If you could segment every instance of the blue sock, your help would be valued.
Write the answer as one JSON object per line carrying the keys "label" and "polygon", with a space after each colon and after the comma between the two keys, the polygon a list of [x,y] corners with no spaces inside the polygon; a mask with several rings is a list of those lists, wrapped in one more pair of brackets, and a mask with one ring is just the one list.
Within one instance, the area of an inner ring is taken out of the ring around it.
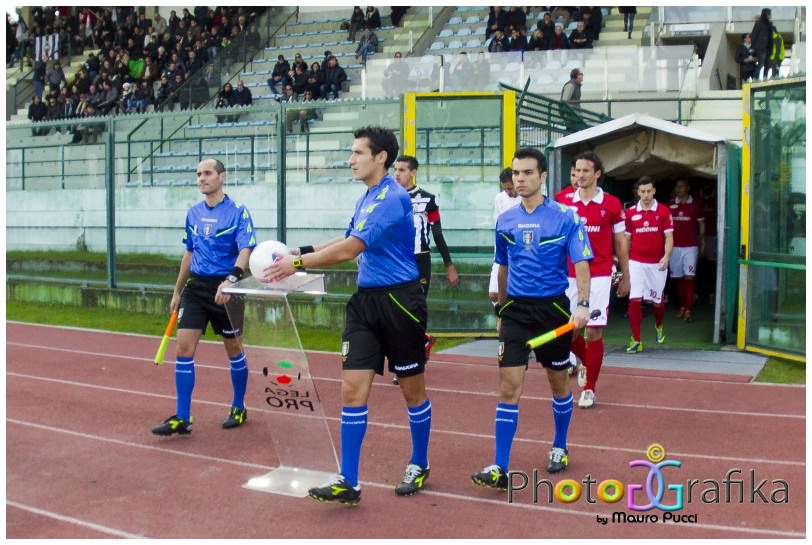
{"label": "blue sock", "polygon": [[231,378],[233,389],[233,397],[232,406],[245,409],[244,400],[248,378],[247,360],[244,352],[240,354],[230,359],[231,373]]}
{"label": "blue sock", "polygon": [[367,427],[368,407],[346,407],[342,408],[341,429],[341,473],[353,487],[358,483],[358,472],[361,447]]}
{"label": "blue sock", "polygon": [[409,418],[412,442],[412,454],[410,462],[424,468],[428,467],[428,461],[427,454],[431,424],[431,402],[427,399],[424,403],[416,407],[407,407]]}
{"label": "blue sock", "polygon": [[552,446],[566,449],[567,439],[567,435],[573,409],[573,396],[570,392],[566,397],[559,398],[553,397],[552,404],[552,410],[555,427],[555,435]]}
{"label": "blue sock", "polygon": [[495,429],[496,448],[494,462],[495,464],[500,466],[503,470],[507,471],[513,440],[518,426],[519,410],[518,404],[498,403],[496,408]]}
{"label": "blue sock", "polygon": [[177,408],[176,412],[177,416],[188,422],[190,419],[191,399],[195,381],[194,362],[193,357],[176,357],[175,377],[177,397]]}

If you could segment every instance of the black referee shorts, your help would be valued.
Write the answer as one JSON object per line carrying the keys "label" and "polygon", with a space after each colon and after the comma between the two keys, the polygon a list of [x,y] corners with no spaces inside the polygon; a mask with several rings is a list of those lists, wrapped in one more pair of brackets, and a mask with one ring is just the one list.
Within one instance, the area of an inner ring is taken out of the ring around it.
{"label": "black referee shorts", "polygon": [[344,370],[373,370],[378,374],[383,374],[384,358],[388,359],[388,370],[400,377],[423,374],[426,359],[424,343],[425,339],[427,312],[425,295],[419,281],[406,284],[380,288],[360,288],[351,298],[346,307],[346,323],[342,338],[342,362]]}
{"label": "black referee shorts", "polygon": [[196,329],[205,333],[208,323],[211,323],[213,332],[225,338],[234,338],[242,335],[242,325],[244,310],[244,302],[243,298],[235,299],[232,295],[232,301],[229,305],[234,311],[236,324],[232,325],[224,306],[216,304],[214,300],[218,286],[223,282],[224,278],[220,277],[206,277],[192,276],[187,283],[181,295],[178,329]]}
{"label": "black referee shorts", "polygon": [[[527,366],[530,349],[525,345],[530,339],[569,322],[569,299],[563,295],[547,298],[509,298],[501,307],[500,313],[501,323],[498,354],[499,367]],[[563,335],[541,346],[534,351],[536,359],[543,367],[555,370],[564,369],[569,365],[569,355],[572,335]]]}

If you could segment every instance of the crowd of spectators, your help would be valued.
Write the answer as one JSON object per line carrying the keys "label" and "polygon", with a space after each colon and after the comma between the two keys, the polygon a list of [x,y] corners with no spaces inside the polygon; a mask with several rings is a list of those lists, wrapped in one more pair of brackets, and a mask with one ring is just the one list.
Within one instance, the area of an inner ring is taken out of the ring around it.
{"label": "crowd of spectators", "polygon": [[[211,90],[220,87],[219,73],[209,64],[207,70],[200,69],[218,55],[230,52],[229,47],[238,36],[251,46],[259,47],[260,35],[254,22],[264,8],[232,6],[212,10],[206,7],[183,8],[180,15],[173,9],[167,18],[156,12],[152,18],[146,18],[143,8],[119,7],[32,8],[30,28],[21,17],[16,23],[7,17],[7,58],[10,63],[22,62],[31,65],[35,99],[29,109],[29,119],[35,121],[137,112],[152,110],[197,107],[208,101]],[[71,82],[66,77],[60,60],[90,50],[87,59]],[[34,134],[48,134],[48,129],[38,128]],[[183,92],[174,92],[188,81]],[[75,134],[76,142],[83,137]]]}
{"label": "crowd of spectators", "polygon": [[[527,27],[527,14],[522,7],[490,7],[486,30],[487,48],[489,52],[522,51],[535,51],[561,49],[581,49],[592,48],[593,42],[598,40],[603,24],[603,15],[600,7],[553,7],[548,11],[531,27]],[[565,31],[574,22],[575,27],[568,35]]]}
{"label": "crowd of spectators", "polygon": [[297,97],[303,97],[305,91],[309,91],[312,100],[338,98],[348,77],[344,69],[331,51],[327,49],[324,53],[323,62],[312,62],[310,67],[303,61],[301,53],[296,53],[292,67],[283,54],[279,54],[267,84],[277,101],[284,101],[285,94],[284,90],[289,84]]}

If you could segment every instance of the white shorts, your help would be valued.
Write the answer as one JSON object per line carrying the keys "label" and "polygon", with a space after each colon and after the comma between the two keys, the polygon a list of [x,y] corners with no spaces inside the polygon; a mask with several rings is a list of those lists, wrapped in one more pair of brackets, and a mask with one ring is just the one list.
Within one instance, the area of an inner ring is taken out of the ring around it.
{"label": "white shorts", "polygon": [[498,293],[498,272],[500,265],[494,262],[492,268],[490,276],[488,292],[491,293]]}
{"label": "white shorts", "polygon": [[[601,314],[596,318],[588,320],[587,327],[604,327],[607,325],[608,309],[610,299],[611,281],[611,277],[608,276],[604,277],[595,277],[591,278],[589,299],[590,303],[590,312],[594,310],[600,310]],[[566,294],[570,301],[570,308],[571,314],[575,312],[579,298],[576,282],[575,278],[568,278],[569,284]]]}
{"label": "white shorts", "polygon": [[630,286],[630,299],[643,299],[657,304],[661,302],[668,272],[667,270],[659,270],[659,263],[644,263],[632,260],[629,260]]}
{"label": "white shorts", "polygon": [[698,256],[698,246],[690,247],[674,247],[671,256],[669,263],[669,270],[673,278],[680,278],[684,276],[696,276],[696,271]]}

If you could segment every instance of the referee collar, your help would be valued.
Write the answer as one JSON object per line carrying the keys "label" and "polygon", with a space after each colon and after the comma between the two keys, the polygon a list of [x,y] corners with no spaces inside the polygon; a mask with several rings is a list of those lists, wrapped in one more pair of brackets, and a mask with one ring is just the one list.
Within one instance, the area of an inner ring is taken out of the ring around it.
{"label": "referee collar", "polygon": [[647,210],[642,209],[641,201],[638,201],[636,208],[637,211],[656,211],[659,203],[656,199],[653,199],[653,204],[651,208]]}
{"label": "referee collar", "polygon": [[598,187],[596,195],[588,202],[583,201],[581,197],[580,188],[574,190],[573,195],[573,203],[577,202],[581,202],[586,205],[590,202],[594,202],[598,204],[602,204],[604,197],[604,193],[602,188]]}

